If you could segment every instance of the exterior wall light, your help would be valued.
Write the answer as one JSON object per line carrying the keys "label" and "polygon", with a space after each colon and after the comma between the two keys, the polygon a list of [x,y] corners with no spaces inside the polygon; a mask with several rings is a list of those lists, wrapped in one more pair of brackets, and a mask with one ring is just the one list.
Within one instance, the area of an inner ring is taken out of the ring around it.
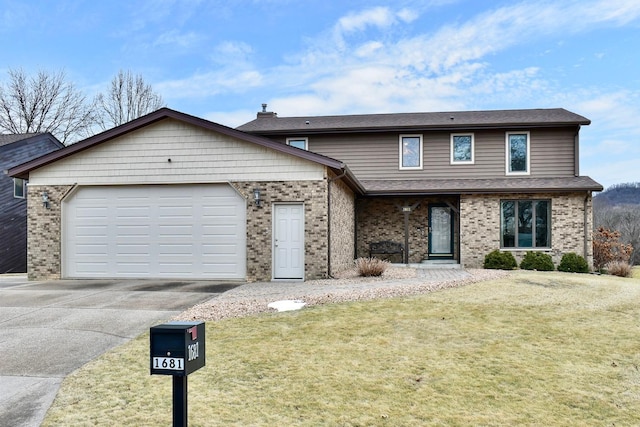
{"label": "exterior wall light", "polygon": [[253,191],[253,196],[255,204],[257,207],[261,207],[262,202],[261,195],[261,190],[258,188],[254,188]]}
{"label": "exterior wall light", "polygon": [[42,194],[42,200],[44,208],[48,209],[50,208],[49,199],[48,193],[45,190]]}

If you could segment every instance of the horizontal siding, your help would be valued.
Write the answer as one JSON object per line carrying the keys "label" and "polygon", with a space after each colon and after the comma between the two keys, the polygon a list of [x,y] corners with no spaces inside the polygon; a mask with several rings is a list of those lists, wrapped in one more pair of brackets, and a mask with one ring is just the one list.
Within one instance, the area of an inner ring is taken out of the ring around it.
{"label": "horizontal siding", "polygon": [[171,183],[198,183],[236,181],[318,180],[323,178],[324,167],[309,161],[174,120],[164,120],[38,169],[30,173],[30,183],[36,185],[95,184]]}
{"label": "horizontal siding", "polygon": [[[491,178],[505,177],[505,132],[497,130],[473,132],[475,137],[475,163],[471,165],[450,165],[450,132],[435,132],[423,133],[423,170],[399,171],[399,133],[360,134],[314,135],[309,136],[309,150],[337,159],[346,163],[359,179],[404,179]],[[535,129],[530,131],[531,139],[531,177],[558,177],[574,175],[574,129]]]}

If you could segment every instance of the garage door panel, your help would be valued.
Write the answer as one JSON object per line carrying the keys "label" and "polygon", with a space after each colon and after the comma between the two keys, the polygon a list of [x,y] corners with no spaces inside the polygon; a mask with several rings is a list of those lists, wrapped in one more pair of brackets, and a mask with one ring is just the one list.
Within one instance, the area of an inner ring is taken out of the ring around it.
{"label": "garage door panel", "polygon": [[65,204],[63,210],[63,277],[131,277],[244,279],[246,275],[246,244],[245,217],[246,203],[229,185],[170,185],[82,187]]}

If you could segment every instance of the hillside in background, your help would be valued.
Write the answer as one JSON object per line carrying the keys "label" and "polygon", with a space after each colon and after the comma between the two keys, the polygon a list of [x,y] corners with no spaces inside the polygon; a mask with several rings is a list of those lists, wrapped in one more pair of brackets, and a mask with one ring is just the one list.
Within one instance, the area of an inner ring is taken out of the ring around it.
{"label": "hillside in background", "polygon": [[640,182],[628,183],[614,185],[608,188],[594,197],[594,206],[608,206],[629,205],[631,204],[640,205]]}

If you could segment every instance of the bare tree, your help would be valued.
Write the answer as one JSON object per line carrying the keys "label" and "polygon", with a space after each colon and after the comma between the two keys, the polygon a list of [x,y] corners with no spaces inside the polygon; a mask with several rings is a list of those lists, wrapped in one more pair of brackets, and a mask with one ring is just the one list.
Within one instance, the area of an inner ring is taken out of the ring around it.
{"label": "bare tree", "polygon": [[154,111],[165,106],[164,102],[161,96],[153,91],[151,85],[145,83],[141,75],[134,75],[129,71],[124,71],[120,70],[117,76],[112,79],[110,89],[105,93],[98,95],[95,100],[97,119],[99,126],[104,130],[120,125]]}
{"label": "bare tree", "polygon": [[9,69],[8,74],[9,78],[7,83],[0,82],[0,131],[11,133],[27,133],[50,132],[65,144],[87,136],[93,124],[93,113],[91,105],[87,103],[86,98],[74,85],[66,80],[66,75],[64,71],[49,73],[41,70],[35,75],[29,76],[21,69]]}

